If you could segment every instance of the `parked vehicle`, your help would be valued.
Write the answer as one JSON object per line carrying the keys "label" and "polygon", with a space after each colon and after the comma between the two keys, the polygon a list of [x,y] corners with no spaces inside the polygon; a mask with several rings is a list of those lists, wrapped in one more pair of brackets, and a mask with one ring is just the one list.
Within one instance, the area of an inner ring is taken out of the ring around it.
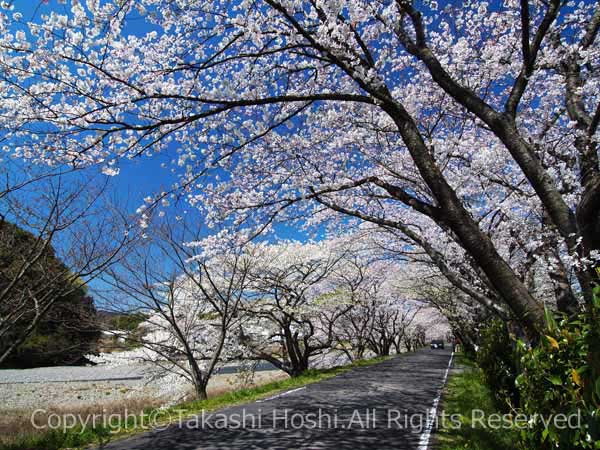
{"label": "parked vehicle", "polygon": [[444,341],[442,340],[432,340],[431,343],[431,349],[443,349],[445,348]]}

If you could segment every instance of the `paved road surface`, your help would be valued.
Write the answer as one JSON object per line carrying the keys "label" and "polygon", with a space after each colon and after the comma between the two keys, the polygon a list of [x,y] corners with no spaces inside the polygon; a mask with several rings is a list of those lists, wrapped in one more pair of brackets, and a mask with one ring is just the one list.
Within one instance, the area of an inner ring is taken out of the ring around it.
{"label": "paved road surface", "polygon": [[387,450],[424,450],[427,416],[442,386],[450,358],[450,351],[425,349],[415,353],[403,355],[373,366],[355,369],[334,378],[251,404],[229,408],[172,426],[165,430],[146,433],[126,440],[113,442],[104,448],[112,450],[218,450],[283,449]]}

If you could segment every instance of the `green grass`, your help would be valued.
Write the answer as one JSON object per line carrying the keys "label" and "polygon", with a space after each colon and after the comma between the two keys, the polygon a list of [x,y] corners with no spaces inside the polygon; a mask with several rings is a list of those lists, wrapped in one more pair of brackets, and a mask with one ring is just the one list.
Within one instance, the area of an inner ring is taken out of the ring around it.
{"label": "green grass", "polygon": [[492,394],[488,387],[484,384],[482,372],[474,366],[473,362],[459,355],[454,366],[463,370],[452,375],[449,381],[443,401],[443,410],[447,418],[454,414],[460,415],[460,427],[456,427],[450,420],[445,428],[440,427],[437,437],[437,443],[436,450],[456,450],[460,449],[481,450],[504,450],[514,448],[519,438],[515,431],[508,429],[501,429],[497,430],[471,423],[472,411],[476,409],[484,411],[486,417],[498,413],[494,405]]}
{"label": "green grass", "polygon": [[336,376],[354,368],[373,365],[381,362],[389,358],[374,358],[374,359],[358,361],[350,365],[319,370],[312,369],[297,377],[272,382],[256,387],[234,391],[202,401],[197,401],[178,405],[168,410],[174,413],[184,410],[184,414],[193,414],[203,410],[213,410],[222,408],[228,406],[245,403],[284,391],[327,379]]}
{"label": "green grass", "polygon": [[[226,407],[246,403],[276,394],[280,392],[331,378],[355,368],[377,364],[389,358],[385,357],[359,361],[347,366],[318,370],[310,370],[298,377],[285,379],[250,388],[242,389],[215,396],[206,400],[183,403],[169,408],[163,409],[146,410],[144,415],[158,418],[155,423],[162,425],[206,411],[213,411]],[[0,444],[0,450],[45,450],[78,449],[101,444],[117,438],[121,438],[145,431],[141,426],[135,426],[139,421],[137,417],[132,417],[125,423],[115,423],[113,428],[96,427],[74,428],[65,432],[59,431],[51,431],[35,435],[22,437],[10,443]],[[127,431],[114,432],[117,426]]]}

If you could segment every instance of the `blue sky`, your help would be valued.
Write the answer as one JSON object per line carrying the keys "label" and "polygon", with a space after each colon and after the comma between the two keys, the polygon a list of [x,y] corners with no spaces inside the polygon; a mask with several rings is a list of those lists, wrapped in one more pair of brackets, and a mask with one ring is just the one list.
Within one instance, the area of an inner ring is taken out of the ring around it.
{"label": "blue sky", "polygon": [[[161,164],[166,163],[169,167],[170,155],[166,154],[161,154],[150,157],[141,157],[131,160],[122,160],[118,163],[121,170],[120,175],[111,179],[111,187],[121,201],[127,201],[133,210],[143,203],[143,198],[152,193],[167,190],[176,179],[175,175],[170,172],[170,167],[162,169]],[[66,10],[66,5],[61,4],[58,0],[13,0],[14,11],[22,12],[25,21],[35,21],[40,19],[41,15],[54,11],[61,12]]]}
{"label": "blue sky", "polygon": [[[110,195],[122,206],[126,206],[129,213],[133,213],[144,201],[147,196],[170,190],[173,183],[177,181],[177,174],[172,172],[173,165],[170,160],[177,158],[176,148],[172,147],[167,152],[155,153],[150,157],[142,156],[131,159],[120,159],[118,165],[120,172],[118,176],[110,177]],[[14,11],[22,12],[24,21],[39,21],[44,14],[48,14],[53,11],[60,13],[68,14],[69,4],[65,5],[58,0],[13,0]],[[306,240],[305,234],[290,226],[279,225],[275,228],[277,236],[286,239]],[[143,21],[138,22],[134,20],[129,23],[127,32],[137,34],[148,30]],[[172,205],[169,209],[178,211],[174,214],[181,215],[182,211],[189,208],[185,202],[181,202],[177,205]],[[101,280],[95,280],[90,285],[92,292],[97,289],[103,290],[106,286]],[[323,230],[317,230],[318,234],[323,235]],[[200,219],[198,226],[202,226]]]}
{"label": "blue sky", "polygon": [[[148,157],[143,156],[132,160],[123,159],[119,161],[120,175],[111,179],[111,188],[118,199],[122,202],[126,201],[132,211],[142,204],[145,197],[152,194],[169,190],[173,182],[177,181],[177,176],[171,172],[172,165],[170,161],[175,156],[175,149],[173,148],[166,152]],[[66,12],[70,5],[64,5],[58,0],[13,0],[14,10],[22,13],[25,21],[40,20],[41,16],[51,11]],[[277,232],[280,237],[289,238],[304,239],[305,235],[292,227],[277,226]],[[134,20],[129,22],[127,32],[136,34],[147,30],[143,21],[138,22]],[[499,5],[499,0],[491,0],[492,8]],[[318,234],[322,234],[322,230],[317,230]],[[166,168],[160,166],[164,164]]]}
{"label": "blue sky", "polygon": [[[131,211],[135,211],[138,207],[144,203],[144,197],[169,190],[174,182],[178,179],[177,174],[172,172],[173,166],[170,160],[179,158],[173,145],[167,152],[155,153],[151,157],[142,156],[129,160],[124,158],[119,160],[118,165],[120,172],[118,176],[110,178],[111,188],[121,202],[127,202]],[[14,11],[22,12],[24,21],[40,21],[43,14],[48,14],[53,11],[60,13],[69,14],[70,4],[61,4],[60,0],[13,0]],[[276,230],[279,237],[287,239],[306,239],[305,234],[292,227],[277,225]],[[139,21],[129,19],[126,31],[127,33],[142,34],[148,31],[148,24],[141,17]],[[181,202],[177,207],[179,212],[188,206]],[[322,235],[323,230],[319,229],[317,233]]]}

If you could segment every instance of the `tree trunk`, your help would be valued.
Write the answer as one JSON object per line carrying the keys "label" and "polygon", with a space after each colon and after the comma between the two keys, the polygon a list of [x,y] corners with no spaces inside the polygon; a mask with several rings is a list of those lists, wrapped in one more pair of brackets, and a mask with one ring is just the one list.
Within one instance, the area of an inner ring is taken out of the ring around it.
{"label": "tree trunk", "polygon": [[383,106],[398,127],[404,142],[423,179],[431,190],[442,212],[438,217],[431,217],[443,227],[448,228],[456,235],[463,247],[487,276],[492,284],[527,330],[529,335],[533,340],[544,326],[544,311],[542,306],[531,294],[512,269],[498,253],[491,240],[480,228],[462,204],[453,188],[448,184],[420,134],[413,120],[401,106],[394,102]]}
{"label": "tree trunk", "polygon": [[207,393],[206,386],[203,384],[195,384],[194,388],[195,394],[197,400],[205,400],[208,398]]}
{"label": "tree trunk", "polygon": [[[591,180],[587,183],[585,191],[577,208],[577,222],[582,235],[584,250],[588,253],[594,250],[600,250],[600,175]],[[597,270],[600,266],[597,262],[595,266],[590,269],[589,274],[593,284],[600,285],[600,275]]]}
{"label": "tree trunk", "polygon": [[292,366],[288,372],[288,374],[292,377],[297,377],[305,373],[308,369],[308,362],[307,358],[301,358],[298,362],[298,363]]}
{"label": "tree trunk", "polygon": [[197,400],[205,400],[208,398],[206,389],[208,381],[208,378],[204,376],[193,355],[188,354],[188,362],[190,366],[190,370],[195,394]]}

